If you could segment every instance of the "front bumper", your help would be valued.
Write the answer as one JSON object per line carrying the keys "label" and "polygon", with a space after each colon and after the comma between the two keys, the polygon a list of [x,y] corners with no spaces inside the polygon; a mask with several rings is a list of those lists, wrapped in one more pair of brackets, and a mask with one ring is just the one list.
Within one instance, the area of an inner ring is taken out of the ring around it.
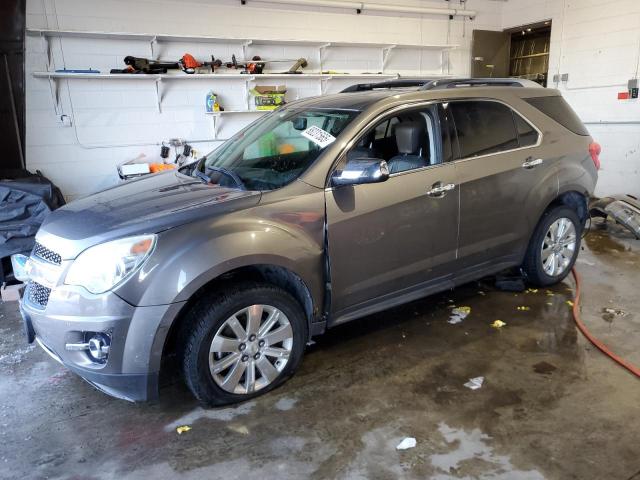
{"label": "front bumper", "polygon": [[[37,342],[48,354],[103,392],[116,397],[132,401],[146,401],[156,399],[158,394],[158,379],[163,346],[168,329],[183,303],[143,307],[133,307],[112,292],[97,295],[91,294],[81,287],[61,285],[51,290],[46,306],[38,305],[29,300],[29,285],[20,306],[28,337],[30,330]],[[102,363],[94,361],[86,351],[67,350],[66,344],[83,342],[86,332],[98,332],[108,334],[111,339],[108,358]]]}

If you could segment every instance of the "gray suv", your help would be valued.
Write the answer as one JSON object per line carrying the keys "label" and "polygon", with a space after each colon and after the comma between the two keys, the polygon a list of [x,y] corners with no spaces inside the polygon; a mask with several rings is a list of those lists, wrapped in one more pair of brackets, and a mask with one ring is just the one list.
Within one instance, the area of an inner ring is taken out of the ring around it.
{"label": "gray suv", "polygon": [[588,214],[586,202],[596,183],[600,148],[558,92],[530,82],[510,79],[427,80],[355,85],[338,94],[295,101],[257,120],[205,158],[181,169],[137,179],[73,202],[51,214],[39,231],[24,273],[30,278],[21,305],[29,342],[37,341],[51,356],[107,394],[134,401],[157,398],[161,361],[168,353],[177,354],[187,386],[204,405],[221,405],[245,400],[280,386],[299,366],[306,344],[325,329],[519,265],[531,284],[542,286],[558,283],[568,274],[579,252],[581,234]]}

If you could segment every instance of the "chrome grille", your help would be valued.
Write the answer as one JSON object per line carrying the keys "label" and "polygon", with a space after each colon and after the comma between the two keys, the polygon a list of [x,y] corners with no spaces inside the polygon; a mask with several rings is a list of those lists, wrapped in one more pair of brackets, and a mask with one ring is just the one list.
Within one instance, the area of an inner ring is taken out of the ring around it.
{"label": "chrome grille", "polygon": [[29,302],[33,304],[38,306],[45,307],[48,303],[49,296],[51,292],[51,289],[39,284],[35,282],[30,282],[28,286],[27,297]]}
{"label": "chrome grille", "polygon": [[53,251],[47,248],[40,243],[36,242],[33,251],[33,255],[46,261],[57,265],[61,264],[62,260],[61,256]]}

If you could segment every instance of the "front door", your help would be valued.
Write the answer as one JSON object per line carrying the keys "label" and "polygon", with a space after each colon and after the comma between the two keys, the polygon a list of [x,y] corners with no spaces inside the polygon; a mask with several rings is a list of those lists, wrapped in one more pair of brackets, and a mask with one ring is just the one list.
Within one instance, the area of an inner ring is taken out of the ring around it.
{"label": "front door", "polygon": [[328,229],[328,247],[331,272],[332,294],[331,310],[334,322],[340,322],[356,316],[428,294],[430,289],[436,289],[451,278],[451,270],[456,259],[458,224],[458,194],[454,164],[442,162],[443,152],[437,106],[431,105],[385,118],[362,136],[357,144],[341,161],[354,157],[382,158],[387,161],[392,175],[386,182],[327,188],[326,205]]}

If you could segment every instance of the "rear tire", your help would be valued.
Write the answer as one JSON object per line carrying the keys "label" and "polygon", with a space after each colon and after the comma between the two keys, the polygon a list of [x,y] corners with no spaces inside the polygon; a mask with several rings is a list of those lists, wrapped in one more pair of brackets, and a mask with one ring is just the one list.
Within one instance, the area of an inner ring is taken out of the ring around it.
{"label": "rear tire", "polygon": [[531,284],[542,287],[549,286],[560,282],[569,274],[575,263],[580,248],[583,225],[575,211],[569,207],[562,205],[551,208],[545,212],[537,226],[530,241],[522,268]]}
{"label": "rear tire", "polygon": [[274,389],[293,375],[302,358],[307,337],[307,323],[303,310],[297,301],[285,291],[272,285],[255,283],[243,283],[230,288],[212,299],[202,299],[188,314],[179,337],[183,375],[187,385],[197,399],[206,406],[218,406],[245,401]]}

